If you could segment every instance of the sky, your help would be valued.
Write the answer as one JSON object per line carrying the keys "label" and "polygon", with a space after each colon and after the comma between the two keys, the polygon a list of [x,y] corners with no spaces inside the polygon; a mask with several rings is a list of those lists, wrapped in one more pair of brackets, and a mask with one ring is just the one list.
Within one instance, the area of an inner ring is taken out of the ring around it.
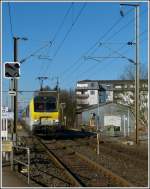
{"label": "sky", "polygon": [[[120,4],[117,2],[100,2],[96,3],[66,2],[56,2],[58,3],[50,2],[46,3],[42,2],[29,3],[29,2],[11,2],[2,4],[2,62],[13,62],[13,44],[12,35],[20,38],[25,37],[29,39],[26,41],[20,39],[18,42],[18,60],[20,61],[29,56],[26,60],[21,65],[21,76],[19,79],[19,90],[37,90],[40,86],[37,77],[42,76],[48,77],[44,84],[54,88],[56,83],[56,79],[58,76],[60,89],[75,89],[77,80],[92,79],[105,80],[118,79],[128,64],[132,64],[126,59],[120,57],[123,56],[134,60],[135,54],[135,45],[129,46],[126,42],[133,41],[135,35],[134,30],[135,26],[134,21],[134,9],[131,7],[122,7],[124,13],[124,17],[121,17],[120,12]],[[146,68],[147,66],[148,21],[148,16],[147,3],[141,2],[140,5],[140,61]],[[18,97],[23,100],[29,100],[32,94],[30,93],[23,93]],[[3,90],[9,90],[9,79],[3,79]],[[5,93],[4,104],[8,104],[11,98]],[[41,50],[34,54],[34,52],[41,47]]]}

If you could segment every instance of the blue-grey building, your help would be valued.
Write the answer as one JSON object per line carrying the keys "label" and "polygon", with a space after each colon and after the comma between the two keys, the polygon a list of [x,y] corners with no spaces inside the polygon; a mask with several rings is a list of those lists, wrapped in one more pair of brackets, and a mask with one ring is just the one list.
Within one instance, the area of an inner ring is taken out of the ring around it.
{"label": "blue-grey building", "polygon": [[100,129],[103,133],[104,134],[112,136],[124,136],[124,137],[128,136],[135,131],[135,126],[134,119],[135,121],[134,115],[129,106],[118,104],[111,102],[107,103],[101,103],[99,106],[97,105],[90,106],[86,108],[82,109],[80,109],[78,114],[78,118],[80,118],[78,124],[83,125],[83,127],[91,127],[96,129]]}

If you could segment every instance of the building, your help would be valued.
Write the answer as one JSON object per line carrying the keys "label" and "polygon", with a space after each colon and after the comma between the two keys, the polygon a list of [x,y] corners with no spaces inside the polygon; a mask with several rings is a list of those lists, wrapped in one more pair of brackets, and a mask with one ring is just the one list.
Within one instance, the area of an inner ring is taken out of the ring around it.
{"label": "building", "polygon": [[[129,106],[134,104],[135,85],[135,81],[133,80],[83,80],[77,82],[76,91],[77,107],[80,108],[92,105],[98,104],[98,102],[101,103],[113,102],[126,105],[130,105]],[[148,80],[140,80],[140,109],[144,108],[147,109],[148,107]]]}
{"label": "building", "polygon": [[[99,104],[112,102],[118,104],[119,104],[132,107],[131,108],[134,113],[134,109],[135,89],[135,81],[133,80],[83,80],[77,82],[76,91],[77,110],[80,109]],[[140,80],[140,118],[142,125],[147,126],[148,124],[148,80]]]}
{"label": "building", "polygon": [[94,105],[90,106],[87,108],[83,108],[79,110],[78,111],[78,124],[83,126],[81,127],[84,128],[91,128],[94,130],[96,130],[97,129],[102,131],[103,135],[116,136],[122,136],[126,137],[131,135],[135,130],[134,119],[134,115],[130,107],[128,106],[123,105],[114,103],[113,102],[110,102],[106,103],[102,103],[98,106],[99,105]]}

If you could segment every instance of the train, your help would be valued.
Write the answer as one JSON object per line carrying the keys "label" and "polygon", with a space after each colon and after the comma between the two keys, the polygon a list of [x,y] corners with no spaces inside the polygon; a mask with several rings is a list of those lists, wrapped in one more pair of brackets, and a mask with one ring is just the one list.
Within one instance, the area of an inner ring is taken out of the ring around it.
{"label": "train", "polygon": [[57,91],[38,91],[40,92],[36,92],[30,101],[25,110],[25,121],[28,128],[28,129],[34,133],[38,133],[46,130],[47,131],[56,131],[60,129],[61,129],[60,119],[59,102],[59,95]]}

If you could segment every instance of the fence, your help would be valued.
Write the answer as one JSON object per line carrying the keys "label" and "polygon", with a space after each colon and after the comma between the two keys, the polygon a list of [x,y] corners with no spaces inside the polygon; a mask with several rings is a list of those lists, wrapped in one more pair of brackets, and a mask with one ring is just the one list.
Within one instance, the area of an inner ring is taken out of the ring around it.
{"label": "fence", "polygon": [[[14,162],[18,162],[17,163],[25,166],[26,168],[27,166],[28,180],[28,185],[30,182],[30,149],[28,147],[14,146],[13,147],[12,154],[11,163],[11,167],[12,171],[14,167]],[[22,150],[26,150],[27,154],[27,163],[22,161],[18,159],[15,159],[14,156],[15,153],[14,152],[15,148],[17,151],[18,149]]]}
{"label": "fence", "polygon": [[[4,142],[2,141],[7,141],[8,137],[8,119],[6,118],[2,118],[2,124],[1,131],[1,135],[2,143]],[[2,153],[2,157],[6,159],[7,161],[8,159],[8,153],[4,151]]]}
{"label": "fence", "polygon": [[8,119],[6,118],[2,118],[2,122],[1,133],[2,141],[8,140],[7,139],[8,135]]}

